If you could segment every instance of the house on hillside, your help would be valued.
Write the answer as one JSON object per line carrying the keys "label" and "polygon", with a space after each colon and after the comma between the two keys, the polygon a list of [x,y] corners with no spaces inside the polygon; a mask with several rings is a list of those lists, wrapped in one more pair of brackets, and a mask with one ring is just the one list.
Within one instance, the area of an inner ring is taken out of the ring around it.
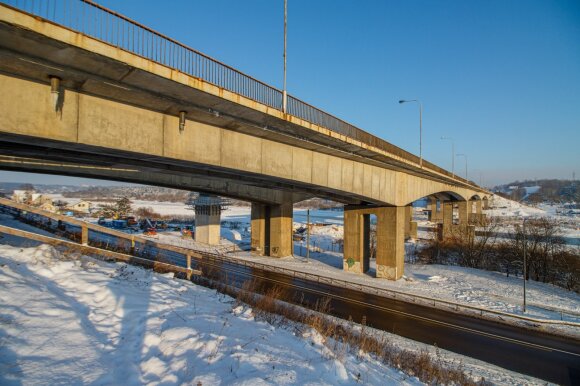
{"label": "house on hillside", "polygon": [[44,204],[49,203],[47,204],[52,204],[52,198],[48,196],[38,193],[32,190],[14,190],[12,196],[12,200],[17,202],[40,207]]}
{"label": "house on hillside", "polygon": [[58,211],[58,209],[52,202],[46,201],[39,206],[40,209],[46,211],[53,213],[57,213]]}
{"label": "house on hillside", "polygon": [[70,199],[72,200],[68,200],[68,204],[66,207],[66,209],[75,213],[81,213],[86,214],[90,213],[91,207],[91,203],[88,201],[77,199],[78,200]]}
{"label": "house on hillside", "polygon": [[31,201],[32,197],[33,191],[25,190],[14,190],[12,196],[12,200],[18,203],[27,203]]}

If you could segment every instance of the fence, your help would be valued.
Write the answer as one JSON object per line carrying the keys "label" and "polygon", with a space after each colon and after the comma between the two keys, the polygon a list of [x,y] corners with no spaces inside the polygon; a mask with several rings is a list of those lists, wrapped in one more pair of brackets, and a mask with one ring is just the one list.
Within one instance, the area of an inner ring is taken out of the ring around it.
{"label": "fence", "polygon": [[[87,233],[87,242],[90,235],[96,232],[112,236],[123,241],[127,247],[123,248],[127,251],[129,245],[139,244],[140,257],[192,270],[192,264],[200,266],[209,266],[221,269],[228,265],[282,274],[294,278],[302,279],[318,283],[331,285],[366,293],[439,308],[445,308],[454,312],[461,312],[494,320],[498,317],[522,320],[542,324],[554,324],[580,327],[580,323],[571,321],[538,319],[499,311],[489,310],[477,307],[389,289],[351,282],[346,280],[259,263],[241,258],[204,252],[158,243],[139,236],[132,235],[93,224],[86,223],[77,219],[55,214],[0,198],[0,208],[16,215],[25,211],[34,215],[70,223],[92,230],[91,234]],[[117,246],[117,243],[106,244],[102,243],[97,244],[102,248],[108,249]],[[561,319],[564,314],[574,317],[580,316],[573,313],[561,313]],[[232,267],[224,269],[226,270],[235,271]],[[148,247],[150,252],[142,254]]]}
{"label": "fence", "polygon": [[[0,0],[4,4],[70,29],[184,73],[278,110],[282,111],[282,91],[264,83],[179,42],[126,17],[89,0]],[[287,113],[309,122],[382,150],[419,165],[419,157],[404,150],[292,96],[288,95]],[[423,167],[471,185],[469,181],[455,175],[423,159]]]}

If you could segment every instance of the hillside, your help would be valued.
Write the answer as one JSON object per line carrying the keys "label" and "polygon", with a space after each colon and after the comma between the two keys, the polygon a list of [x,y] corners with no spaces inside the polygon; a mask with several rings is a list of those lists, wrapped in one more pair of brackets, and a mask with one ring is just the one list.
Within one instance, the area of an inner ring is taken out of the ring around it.
{"label": "hillside", "polygon": [[491,190],[504,197],[517,201],[523,201],[532,203],[545,202],[556,202],[561,203],[580,202],[580,185],[577,181],[569,180],[546,179],[534,180],[517,181],[495,187]]}

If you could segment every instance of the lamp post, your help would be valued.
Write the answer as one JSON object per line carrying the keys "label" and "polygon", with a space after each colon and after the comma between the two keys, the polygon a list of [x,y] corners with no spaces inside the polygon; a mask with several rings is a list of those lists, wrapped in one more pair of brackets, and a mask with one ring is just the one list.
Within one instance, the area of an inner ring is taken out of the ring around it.
{"label": "lamp post", "polygon": [[527,270],[527,246],[526,223],[526,218],[524,217],[522,225],[523,231],[523,311],[525,314],[526,310],[526,292]]}
{"label": "lamp post", "polygon": [[411,100],[399,100],[399,104],[401,104],[411,102],[415,102],[419,105],[420,131],[420,162],[419,164],[421,168],[422,166],[422,105],[420,101],[415,99]]}
{"label": "lamp post", "polygon": [[468,180],[468,176],[467,169],[468,171],[467,164],[467,155],[462,153],[458,154],[455,155],[458,157],[464,157],[465,161],[465,179]]}
{"label": "lamp post", "polygon": [[475,169],[471,171],[473,172],[477,172],[479,175],[479,186],[482,187],[483,185],[483,172],[479,169]]}
{"label": "lamp post", "polygon": [[447,137],[443,136],[442,135],[441,140],[447,140],[451,141],[451,146],[452,152],[451,150],[452,160],[452,173],[453,177],[455,177],[454,170],[454,160],[455,158],[454,153],[455,155],[454,146],[454,139],[451,137]]}
{"label": "lamp post", "polygon": [[286,74],[287,58],[286,60],[287,52],[287,0],[284,0],[284,46],[283,59],[284,63],[283,86],[283,113],[287,113],[287,95],[286,78]]}

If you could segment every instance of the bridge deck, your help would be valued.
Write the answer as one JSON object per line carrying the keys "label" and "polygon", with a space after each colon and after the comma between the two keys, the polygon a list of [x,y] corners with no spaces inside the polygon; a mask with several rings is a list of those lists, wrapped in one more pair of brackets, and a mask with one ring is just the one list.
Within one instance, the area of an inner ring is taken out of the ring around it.
{"label": "bridge deck", "polygon": [[[65,3],[49,0],[42,7],[32,1],[2,1],[9,5],[6,10],[15,9],[40,17],[40,30],[47,30],[43,25],[56,24],[81,34],[80,38],[72,34],[61,33],[56,38],[72,45],[65,50],[71,55],[53,54],[41,48],[49,42],[30,31],[18,31],[21,39],[3,39],[7,48],[19,53],[26,49],[33,55],[43,52],[41,64],[46,66],[65,65],[76,70],[76,79],[69,81],[71,87],[81,85],[87,92],[129,102],[166,113],[179,114],[179,102],[191,111],[193,99],[197,111],[187,114],[196,120],[292,144],[300,141],[300,146],[346,158],[364,158],[365,162],[459,185],[475,187],[475,185],[446,171],[427,161],[423,161],[423,168],[418,167],[418,157],[291,96],[288,101],[288,115],[282,112],[280,91],[119,14],[86,0],[81,0]],[[150,96],[135,100],[135,94],[141,92],[151,93],[169,87],[173,92],[151,100]],[[16,66],[3,65],[13,71],[26,66],[18,57]],[[94,73],[101,77],[104,82],[94,82]],[[21,74],[31,78],[31,67]],[[36,77],[46,81],[46,74],[38,73]],[[245,118],[247,125],[240,125],[240,118]],[[90,71],[93,75],[90,81],[86,73]],[[3,25],[3,31],[9,26]]]}

